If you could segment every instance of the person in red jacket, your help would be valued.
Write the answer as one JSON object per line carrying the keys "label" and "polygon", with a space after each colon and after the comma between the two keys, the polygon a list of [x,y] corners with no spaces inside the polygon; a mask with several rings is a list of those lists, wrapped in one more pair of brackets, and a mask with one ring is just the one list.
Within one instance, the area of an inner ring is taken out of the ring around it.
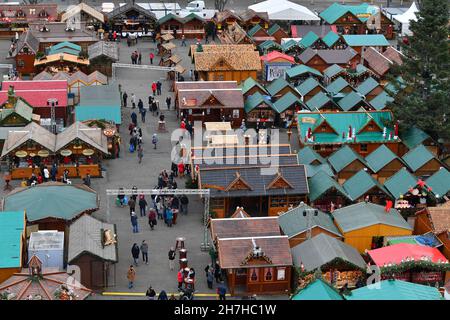
{"label": "person in red jacket", "polygon": [[183,280],[183,271],[181,270],[179,270],[177,275],[178,287],[180,289],[182,288]]}
{"label": "person in red jacket", "polygon": [[151,86],[152,92],[153,92],[153,96],[157,95],[156,94],[157,87],[155,82],[153,82]]}
{"label": "person in red jacket", "polygon": [[183,163],[184,162],[180,162],[178,165],[178,173],[180,178],[184,177],[184,171],[185,167]]}
{"label": "person in red jacket", "polygon": [[186,129],[186,125],[184,120],[183,120],[180,125],[181,130],[182,129]]}
{"label": "person in red jacket", "polygon": [[154,54],[152,51],[149,56],[150,60],[150,63],[153,64]]}

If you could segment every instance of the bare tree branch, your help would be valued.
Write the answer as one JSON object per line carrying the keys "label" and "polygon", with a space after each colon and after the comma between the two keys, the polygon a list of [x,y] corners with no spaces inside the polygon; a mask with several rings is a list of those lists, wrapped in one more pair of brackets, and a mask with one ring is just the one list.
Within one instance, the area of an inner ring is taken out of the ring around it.
{"label": "bare tree branch", "polygon": [[215,9],[219,11],[223,11],[224,10],[226,5],[228,1],[229,0],[215,0]]}

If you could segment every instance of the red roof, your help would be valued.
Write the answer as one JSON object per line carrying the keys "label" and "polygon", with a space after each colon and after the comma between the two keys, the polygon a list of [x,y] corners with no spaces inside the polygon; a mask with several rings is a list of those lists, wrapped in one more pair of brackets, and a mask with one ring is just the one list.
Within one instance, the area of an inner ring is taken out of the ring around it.
{"label": "red roof", "polygon": [[404,259],[404,261],[408,258],[414,258],[415,261],[419,261],[425,256],[431,259],[432,262],[447,261],[445,257],[438,249],[426,246],[413,244],[401,243],[369,251],[368,253],[369,255],[377,266],[383,266],[386,264],[400,264]]}
{"label": "red roof", "polygon": [[10,85],[13,85],[16,96],[17,96],[22,98],[33,107],[47,107],[47,103],[48,99],[58,99],[58,107],[67,107],[68,103],[68,84],[67,80],[43,80],[41,81],[4,81],[2,85],[2,89],[0,92],[0,104],[3,104],[7,99],[7,95]]}
{"label": "red roof", "polygon": [[294,57],[288,55],[277,51],[273,51],[263,56],[261,56],[261,60],[264,61],[269,62],[279,58],[284,59],[292,63],[295,63],[295,61]]}

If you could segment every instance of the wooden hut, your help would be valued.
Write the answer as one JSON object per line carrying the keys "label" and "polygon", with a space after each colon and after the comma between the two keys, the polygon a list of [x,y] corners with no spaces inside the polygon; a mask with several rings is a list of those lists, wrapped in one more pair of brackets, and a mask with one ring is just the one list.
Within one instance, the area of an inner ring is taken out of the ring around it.
{"label": "wooden hut", "polygon": [[366,35],[343,35],[342,37],[346,44],[353,49],[360,55],[361,55],[363,48],[368,47],[372,47],[378,50],[383,51],[391,45],[384,36],[380,34],[368,34]]}
{"label": "wooden hut", "polygon": [[39,51],[39,40],[34,36],[32,32],[27,31],[22,33],[19,39],[15,45],[10,49],[9,53],[9,57],[14,59],[16,64],[16,68],[19,76],[34,74],[34,62],[37,55]]}
{"label": "wooden hut", "polygon": [[93,44],[88,47],[88,55],[90,64],[89,69],[91,72],[98,71],[108,76],[112,76],[112,64],[119,61],[119,51],[118,46],[116,42],[110,42],[100,41],[94,44]]}
{"label": "wooden hut", "polygon": [[80,282],[85,286],[94,289],[101,290],[115,283],[115,265],[118,261],[118,248],[116,236],[116,225],[112,224],[104,223],[90,216],[84,215],[77,220],[70,226],[68,254],[68,263],[71,265],[76,265],[80,268],[81,274]]}
{"label": "wooden hut", "polygon": [[373,175],[379,182],[383,184],[385,180],[393,175],[405,166],[402,160],[394,153],[388,148],[384,145],[381,145],[374,151],[365,158],[366,163],[373,173]]}
{"label": "wooden hut", "polygon": [[371,33],[375,33],[385,35],[386,39],[390,40],[394,39],[395,35],[394,29],[395,27],[395,23],[385,15],[383,11],[379,9],[378,13],[372,15],[368,18],[366,22],[367,28]]}
{"label": "wooden hut", "polygon": [[104,14],[98,11],[84,2],[82,2],[72,7],[63,13],[61,17],[61,22],[66,22],[72,19],[76,19],[82,22],[85,22],[88,27],[90,26],[97,29],[101,28],[104,23],[105,23],[105,19]]}
{"label": "wooden hut", "polygon": [[365,34],[367,27],[366,23],[369,17],[376,12],[373,6],[371,6],[367,3],[363,3],[358,5],[347,5],[338,3],[334,3],[322,11],[319,15],[323,22],[324,22],[335,27],[337,32],[341,34]]}
{"label": "wooden hut", "polygon": [[351,202],[351,200],[347,194],[344,188],[332,177],[324,171],[318,171],[315,175],[308,179],[309,193],[309,198],[311,206],[312,206],[326,212],[331,212],[336,208],[347,204]]}
{"label": "wooden hut", "polygon": [[269,18],[267,12],[255,12],[254,10],[248,9],[247,10],[240,14],[241,21],[240,22],[242,26],[246,31],[250,30],[253,26],[258,25],[266,29],[270,28],[269,27]]}
{"label": "wooden hut", "polygon": [[241,17],[233,12],[233,11],[227,9],[216,13],[212,19],[219,33],[224,29],[226,29],[226,26],[232,24],[236,22],[240,23],[241,21]]}
{"label": "wooden hut", "polygon": [[155,14],[149,10],[146,10],[142,7],[133,1],[129,2],[122,6],[118,6],[110,12],[106,14],[111,26],[112,26],[112,30],[116,31],[124,37],[125,37],[130,33],[135,33],[138,35],[147,34],[148,31],[154,31],[156,26],[157,20]]}
{"label": "wooden hut", "polygon": [[426,176],[430,176],[436,172],[442,167],[444,166],[425,146],[419,145],[404,155],[402,159],[408,167],[415,175],[419,177]]}
{"label": "wooden hut", "polygon": [[256,93],[260,93],[262,95],[268,95],[268,93],[264,86],[257,81],[251,77],[249,77],[243,82],[238,86],[242,89],[243,96],[244,94],[244,99],[245,99]]}
{"label": "wooden hut", "polygon": [[1,105],[0,114],[0,123],[2,127],[19,127],[24,126],[28,124],[32,121],[39,121],[38,115],[33,114],[33,108],[26,100],[19,96],[16,96],[16,93],[14,89],[14,86],[10,85],[5,81],[4,84],[7,88],[7,91],[0,91],[0,101]]}
{"label": "wooden hut", "polygon": [[369,201],[376,204],[384,205],[386,201],[392,198],[389,192],[375,179],[368,173],[364,170],[361,170],[343,183],[343,187],[347,194],[354,202]]}
{"label": "wooden hut", "polygon": [[329,67],[334,64],[336,64],[344,68],[353,67],[353,68],[359,63],[360,59],[358,52],[351,48],[341,49],[335,49],[331,50],[327,49],[323,49],[315,50],[311,48],[308,48],[300,54],[299,58],[302,63],[321,72],[322,72]]}
{"label": "wooden hut", "polygon": [[296,87],[297,91],[301,94],[305,103],[307,102],[313,97],[317,94],[321,92],[326,93],[326,89],[313,77],[311,77],[303,81]]}
{"label": "wooden hut", "polygon": [[290,69],[295,63],[294,58],[286,54],[277,51],[273,51],[261,57],[261,60],[263,64],[263,76],[264,80],[269,82],[279,78],[286,79],[286,71]]}
{"label": "wooden hut", "polygon": [[328,157],[328,161],[333,169],[336,173],[339,182],[342,183],[360,171],[365,169],[368,170],[367,165],[364,159],[357,153],[353,149],[346,145],[339,149]]}
{"label": "wooden hut", "polygon": [[368,78],[361,83],[360,83],[358,87],[356,87],[357,92],[358,92],[366,98],[364,99],[371,100],[376,97],[384,91],[383,87],[381,85],[378,81],[371,77],[368,77]]}
{"label": "wooden hut", "polygon": [[254,127],[258,123],[265,123],[270,126],[274,125],[276,118],[276,112],[271,101],[270,96],[266,95],[262,95],[260,92],[256,92],[245,99],[244,108],[246,115],[246,122],[249,127]]}
{"label": "wooden hut", "polygon": [[372,203],[365,202],[361,202],[356,204],[345,207],[335,210],[332,214],[336,225],[344,237],[344,242],[356,248],[361,253],[371,249],[377,248],[382,246],[384,241],[384,237],[391,236],[398,236],[411,235],[413,229],[404,219],[397,210],[392,208],[387,210],[384,206],[377,205]]}
{"label": "wooden hut", "polygon": [[76,72],[80,70],[86,73],[90,63],[89,59],[74,55],[61,53],[62,54],[54,54],[45,56],[34,61],[35,72],[39,73],[45,70],[51,73],[56,73],[59,71],[64,71],[71,74]]}

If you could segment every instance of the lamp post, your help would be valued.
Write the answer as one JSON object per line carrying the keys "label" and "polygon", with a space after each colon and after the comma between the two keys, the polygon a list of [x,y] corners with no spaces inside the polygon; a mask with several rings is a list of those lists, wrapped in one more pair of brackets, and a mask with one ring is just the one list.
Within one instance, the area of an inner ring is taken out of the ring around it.
{"label": "lamp post", "polygon": [[56,112],[55,108],[58,104],[58,100],[54,98],[52,98],[47,100],[47,106],[51,106],[51,133],[52,131],[55,135],[56,133]]}
{"label": "lamp post", "polygon": [[317,216],[318,216],[318,211],[317,209],[309,208],[303,210],[303,216],[306,217],[307,217],[307,240],[310,240],[311,238],[312,233],[311,230],[311,221],[312,215]]}

